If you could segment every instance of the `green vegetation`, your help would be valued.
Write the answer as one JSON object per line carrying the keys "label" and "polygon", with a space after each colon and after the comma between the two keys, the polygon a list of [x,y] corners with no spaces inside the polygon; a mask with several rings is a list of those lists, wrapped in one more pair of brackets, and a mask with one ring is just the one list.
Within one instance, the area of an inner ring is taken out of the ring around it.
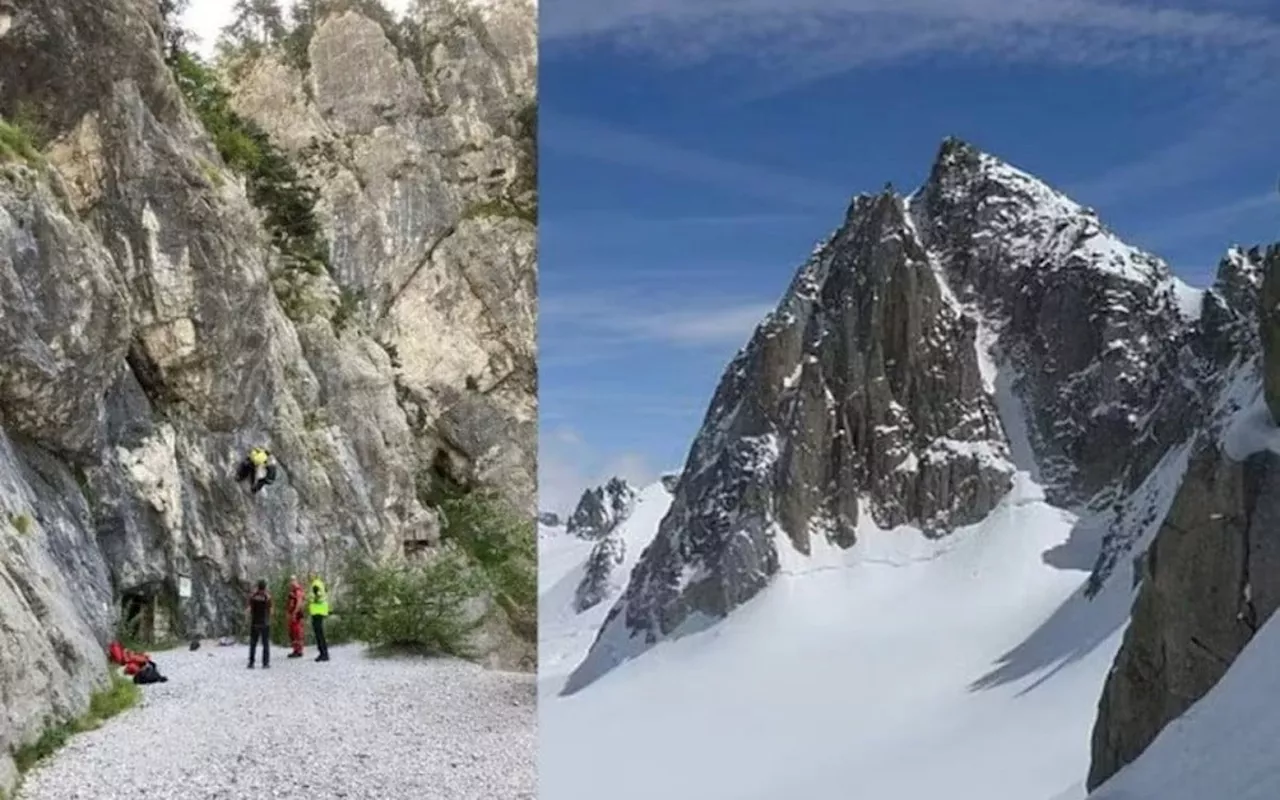
{"label": "green vegetation", "polygon": [[332,324],[336,332],[340,334],[350,327],[353,321],[358,319],[366,294],[364,290],[353,290],[343,287],[340,291],[339,301],[332,318]]}
{"label": "green vegetation", "polygon": [[[287,604],[290,575],[297,575],[305,590],[309,574],[304,570],[285,569],[279,572],[274,581],[269,583],[273,601],[273,612],[271,621],[270,638],[273,646],[289,649],[291,645],[288,629]],[[331,609],[331,615],[327,618],[325,627],[326,639],[331,646],[342,644],[352,641],[351,632],[345,624],[345,620],[337,613],[337,609]],[[305,647],[314,647],[313,629],[309,619],[304,616],[303,625]]]}
{"label": "green vegetation", "polygon": [[225,178],[220,170],[214,164],[202,158],[197,158],[201,170],[205,177],[213,187],[219,189],[223,187],[226,183]]}
{"label": "green vegetation", "polygon": [[0,161],[20,161],[37,167],[43,164],[43,157],[40,153],[35,143],[35,138],[30,129],[18,122],[10,122],[0,116]]}
{"label": "green vegetation", "polygon": [[520,514],[495,493],[477,491],[447,499],[439,507],[442,517],[442,540],[446,543],[455,543],[479,566],[497,602],[508,615],[517,634],[531,641],[536,639],[537,565],[536,525],[533,519]]}
{"label": "green vegetation", "polygon": [[472,219],[482,217],[501,217],[522,219],[530,223],[535,223],[536,219],[531,209],[523,208],[510,198],[500,197],[477,202],[466,208],[461,216],[465,219]]}
{"label": "green vegetation", "polygon": [[288,158],[256,123],[241,116],[230,108],[230,95],[215,72],[190,53],[180,52],[173,60],[172,67],[178,84],[189,105],[198,116],[227,166],[245,176],[250,201],[265,214],[265,224],[275,246],[284,258],[286,270],[318,275],[327,271],[329,249],[314,211],[318,191],[302,179]]}
{"label": "green vegetation", "polygon": [[377,650],[474,657],[468,646],[469,635],[484,622],[470,613],[473,601],[485,588],[484,581],[464,553],[453,547],[444,547],[425,564],[383,563],[357,560],[347,571],[347,589],[343,605],[349,633]]}
{"label": "green vegetation", "polygon": [[111,685],[106,689],[94,693],[91,697],[89,710],[82,716],[47,728],[36,742],[17,748],[12,755],[20,775],[28,771],[38,763],[58,750],[75,734],[98,728],[107,720],[135,705],[140,697],[140,689],[131,681],[113,672],[111,679]]}
{"label": "green vegetation", "polygon": [[463,218],[475,218],[484,216],[517,218],[536,225],[538,209],[537,190],[537,106],[535,101],[531,101],[519,109],[511,119],[509,132],[521,146],[515,176],[504,194],[475,203],[464,211]]}
{"label": "green vegetation", "polygon": [[10,522],[14,529],[21,535],[25,535],[29,533],[33,524],[32,518],[29,515],[25,514],[15,514],[10,516]]}

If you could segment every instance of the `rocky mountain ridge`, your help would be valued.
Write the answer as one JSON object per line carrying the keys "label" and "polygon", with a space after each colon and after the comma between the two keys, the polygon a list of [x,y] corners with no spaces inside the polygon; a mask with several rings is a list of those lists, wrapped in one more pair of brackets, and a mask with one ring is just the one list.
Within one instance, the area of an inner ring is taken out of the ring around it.
{"label": "rocky mountain ridge", "polygon": [[1280,606],[1280,504],[1280,418],[1277,391],[1280,361],[1273,299],[1280,288],[1280,249],[1279,245],[1266,251],[1232,252],[1225,261],[1213,293],[1224,296],[1234,291],[1261,310],[1234,334],[1245,343],[1240,359],[1224,372],[1226,383],[1210,416],[1191,442],[1186,470],[1170,508],[1138,563],[1139,588],[1124,639],[1102,692],[1092,738],[1092,759],[1087,785],[1095,789],[1145,751],[1167,725],[1186,712],[1218,683],[1260,628]]}
{"label": "rocky mountain ridge", "polygon": [[[533,4],[518,2],[481,12],[450,4],[425,5],[421,24],[430,29],[430,101],[387,105],[387,99],[427,92],[408,83],[422,67],[396,55],[380,25],[353,10],[322,15],[306,44],[308,69],[288,72],[268,52],[228,92],[243,118],[257,120],[316,188],[324,264],[297,260],[275,237],[280,207],[267,208],[240,170],[266,138],[235,142],[208,127],[206,112],[223,101],[198,68],[176,74],[164,57],[166,22],[151,2],[59,0],[14,8],[0,34],[0,418],[0,658],[0,788],[13,783],[12,750],[83,710],[106,674],[103,650],[126,604],[145,609],[151,634],[217,635],[231,631],[242,615],[242,591],[254,579],[313,567],[336,579],[348,554],[429,558],[441,543],[436,503],[442,492],[491,485],[532,514],[535,435],[535,229],[530,219],[535,56]],[[475,643],[491,664],[528,667],[534,647],[513,634],[489,598],[477,597],[475,612],[490,617]],[[267,444],[281,462],[280,480],[256,497],[234,481],[236,462],[255,444]],[[305,158],[295,137],[312,127],[318,152]]]}
{"label": "rocky mountain ridge", "polygon": [[1259,253],[1229,252],[1210,291],[1194,291],[1173,276],[1164,261],[1121,242],[1094,214],[1031,176],[961,141],[944,141],[925,185],[905,198],[891,190],[855,198],[838,230],[816,248],[781,300],[725,371],[679,481],[671,509],[566,692],[577,691],[607,670],[658,641],[716,621],[767,586],[780,569],[780,547],[807,554],[815,537],[848,548],[863,515],[881,530],[909,524],[937,537],[984,517],[1008,490],[1015,471],[1030,474],[1055,504],[1113,521],[1106,548],[1092,568],[1100,585],[1139,541],[1127,498],[1174,448],[1187,445],[1205,423],[1236,368],[1248,358]]}
{"label": "rocky mountain ridge", "polygon": [[603,539],[628,518],[634,506],[638,492],[624,479],[615,476],[602,485],[584,490],[574,510],[565,523],[566,532],[584,539]]}

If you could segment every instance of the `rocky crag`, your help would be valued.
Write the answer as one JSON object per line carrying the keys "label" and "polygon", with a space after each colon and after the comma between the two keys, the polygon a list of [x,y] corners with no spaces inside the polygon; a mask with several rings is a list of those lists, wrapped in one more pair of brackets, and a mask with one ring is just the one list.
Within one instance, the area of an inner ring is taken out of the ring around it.
{"label": "rocky crag", "polygon": [[585,490],[574,510],[566,522],[566,532],[584,539],[597,540],[605,537],[627,518],[633,509],[638,492],[623,479],[614,476],[606,484]]}
{"label": "rocky crag", "polygon": [[[154,634],[217,635],[235,627],[248,582],[292,568],[337,573],[347,555],[429,555],[440,541],[436,498],[459,489],[492,486],[530,516],[534,513],[535,379],[534,6],[524,1],[486,7],[424,2],[407,25],[421,48],[401,53],[367,4],[303,4],[317,12],[295,45],[294,66],[269,47],[241,60],[229,81],[231,105],[268,135],[314,190],[317,252],[301,260],[281,211],[240,169],[242,161],[201,119],[220,99],[206,87],[179,83],[165,56],[166,21],[148,0],[54,0],[0,7],[0,550],[0,788],[13,783],[12,749],[37,738],[46,724],[80,713],[106,673],[102,646],[112,635],[123,605],[145,608]],[[490,664],[529,666],[534,646],[514,635],[497,614],[476,640]],[[233,479],[238,459],[261,442],[281,461],[281,479],[255,498]]]}
{"label": "rocky crag", "polygon": [[583,575],[575,590],[574,609],[580,613],[601,603],[607,595],[617,572],[625,562],[627,543],[618,533],[618,527],[630,517],[639,493],[623,479],[614,476],[605,485],[585,490],[566,526],[566,533],[596,542],[585,561]]}
{"label": "rocky crag", "polygon": [[1140,562],[1141,584],[1117,659],[1106,681],[1093,734],[1089,787],[1094,789],[1140,755],[1163,729],[1215,686],[1255,634],[1280,606],[1280,433],[1280,392],[1280,329],[1274,316],[1280,283],[1280,250],[1277,246],[1266,253],[1232,253],[1214,290],[1220,309],[1230,308],[1232,293],[1244,308],[1257,307],[1262,313],[1240,316],[1236,330],[1254,357],[1231,372],[1234,379],[1206,429],[1198,437],[1188,467],[1171,508]]}
{"label": "rocky crag", "polygon": [[808,555],[815,540],[849,548],[864,517],[882,529],[909,524],[937,537],[987,516],[1021,470],[1043,486],[1050,501],[1111,523],[1106,545],[1093,568],[1097,588],[1142,538],[1128,498],[1175,447],[1185,446],[1204,428],[1234,372],[1251,355],[1258,252],[1230,251],[1212,289],[1197,292],[1176,279],[1164,262],[1119,240],[1093,213],[1033,177],[961,141],[944,141],[924,187],[904,198],[890,188],[854,199],[837,231],[815,249],[777,306],[727,368],[677,483],[673,505],[588,655],[565,688],[571,693],[660,639],[715,621],[760,592],[779,571],[784,548]]}

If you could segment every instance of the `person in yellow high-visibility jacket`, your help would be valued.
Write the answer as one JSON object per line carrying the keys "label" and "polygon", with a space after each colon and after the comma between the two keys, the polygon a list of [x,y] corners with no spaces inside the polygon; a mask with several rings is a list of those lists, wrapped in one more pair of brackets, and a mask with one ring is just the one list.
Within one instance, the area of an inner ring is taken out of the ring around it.
{"label": "person in yellow high-visibility jacket", "polygon": [[263,447],[253,447],[240,465],[237,475],[237,481],[251,480],[251,491],[254,495],[265,486],[275,482],[277,470],[277,464],[273,455]]}
{"label": "person in yellow high-visibility jacket", "polygon": [[329,609],[326,586],[316,571],[310,575],[310,583],[308,591],[308,612],[311,618],[315,641],[319,654],[314,661],[321,662],[330,661],[324,629],[324,622],[329,613]]}

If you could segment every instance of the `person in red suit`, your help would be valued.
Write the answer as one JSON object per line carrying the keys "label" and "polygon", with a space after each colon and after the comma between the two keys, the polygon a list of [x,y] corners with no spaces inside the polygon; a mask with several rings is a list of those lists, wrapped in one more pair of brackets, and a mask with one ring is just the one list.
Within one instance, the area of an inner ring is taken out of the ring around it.
{"label": "person in red suit", "polygon": [[291,575],[290,579],[286,604],[286,612],[288,627],[292,648],[289,658],[298,658],[303,656],[304,642],[304,628],[303,623],[304,615],[305,591],[298,580],[296,575]]}

